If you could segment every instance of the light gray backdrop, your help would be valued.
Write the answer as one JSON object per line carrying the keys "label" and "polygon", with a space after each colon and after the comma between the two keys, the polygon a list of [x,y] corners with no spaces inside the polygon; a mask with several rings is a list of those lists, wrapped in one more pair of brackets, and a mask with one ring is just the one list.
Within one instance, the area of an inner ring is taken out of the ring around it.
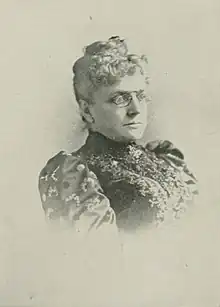
{"label": "light gray backdrop", "polygon": [[[189,249],[194,248],[191,257],[194,261],[181,293],[188,304],[193,301],[195,306],[217,307],[220,303],[219,290],[220,281],[219,254],[219,208],[220,202],[219,189],[220,169],[219,164],[220,142],[220,63],[219,59],[220,49],[219,35],[220,29],[220,2],[216,0],[138,0],[134,1],[118,0],[105,1],[101,0],[80,1],[72,0],[4,1],[0,2],[0,42],[1,152],[1,212],[0,237],[1,241],[0,306],[29,304],[34,304],[33,296],[37,297],[39,281],[34,274],[38,271],[36,261],[38,252],[37,243],[40,237],[39,233],[44,226],[44,222],[37,187],[37,179],[38,173],[48,159],[62,149],[71,150],[80,146],[84,136],[77,126],[79,118],[72,93],[71,74],[71,67],[74,60],[81,55],[83,46],[95,40],[105,39],[113,35],[119,35],[129,39],[133,49],[147,54],[149,61],[149,70],[152,80],[149,90],[153,98],[153,116],[150,122],[147,138],[152,139],[156,137],[169,139],[184,151],[187,161],[198,175],[204,194],[204,201],[199,204],[198,217],[194,219],[189,234],[197,233],[197,237],[190,244]],[[200,247],[199,251],[195,246],[196,242]],[[171,295],[165,295],[169,301]],[[35,265],[31,262],[33,257]]]}

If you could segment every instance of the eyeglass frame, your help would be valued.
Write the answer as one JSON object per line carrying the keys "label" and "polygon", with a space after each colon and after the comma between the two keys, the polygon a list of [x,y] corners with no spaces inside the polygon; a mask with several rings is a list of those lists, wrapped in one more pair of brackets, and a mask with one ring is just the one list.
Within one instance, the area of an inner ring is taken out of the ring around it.
{"label": "eyeglass frame", "polygon": [[[138,99],[139,103],[140,102],[144,101],[149,103],[152,100],[150,96],[148,96],[145,94],[145,90],[141,90],[137,91],[133,91],[129,92],[129,91],[118,92],[118,94],[110,98],[107,102],[112,103],[119,107],[120,108],[126,107],[130,105],[133,99],[132,94],[135,94],[137,99]],[[124,103],[117,103],[116,99],[117,100],[120,97],[124,98],[123,97],[123,95],[128,95],[130,96],[126,98],[128,99],[124,99]],[[142,95],[142,98],[141,98],[137,96],[141,94],[144,94],[144,98]]]}

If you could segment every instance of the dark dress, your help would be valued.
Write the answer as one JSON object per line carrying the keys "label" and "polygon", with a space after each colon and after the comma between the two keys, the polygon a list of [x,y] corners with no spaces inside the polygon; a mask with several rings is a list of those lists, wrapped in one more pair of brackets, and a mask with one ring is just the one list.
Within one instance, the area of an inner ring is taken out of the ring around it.
{"label": "dark dress", "polygon": [[197,181],[193,174],[188,170],[183,154],[168,141],[158,141],[149,143],[144,147],[133,142],[127,143],[122,143],[111,140],[98,133],[90,132],[85,144],[77,151],[70,154],[62,151],[52,158],[41,171],[39,178],[39,187],[43,208],[49,220],[65,220],[70,222],[72,227],[79,231],[82,227],[87,231],[101,228],[106,225],[128,231],[132,231],[179,218],[188,206],[192,204],[197,193]]}

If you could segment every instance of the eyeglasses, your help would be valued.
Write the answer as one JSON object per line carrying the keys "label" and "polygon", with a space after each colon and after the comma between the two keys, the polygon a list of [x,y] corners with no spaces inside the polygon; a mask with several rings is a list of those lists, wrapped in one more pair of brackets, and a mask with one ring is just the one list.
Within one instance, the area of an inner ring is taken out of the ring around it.
{"label": "eyeglasses", "polygon": [[152,99],[148,96],[146,94],[144,90],[139,90],[141,91],[126,92],[118,93],[114,96],[108,100],[108,102],[116,104],[117,106],[121,108],[121,107],[125,107],[129,106],[133,99],[133,95],[131,94],[135,94],[136,96],[136,97],[140,103],[145,102],[150,102],[151,100]]}

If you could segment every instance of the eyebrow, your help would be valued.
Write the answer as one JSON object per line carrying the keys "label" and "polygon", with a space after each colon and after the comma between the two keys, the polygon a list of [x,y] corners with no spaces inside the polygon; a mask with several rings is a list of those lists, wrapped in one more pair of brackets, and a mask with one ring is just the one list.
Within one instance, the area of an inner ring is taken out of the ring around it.
{"label": "eyebrow", "polygon": [[139,89],[141,90],[133,91],[122,91],[124,90],[116,91],[116,92],[112,94],[110,98],[113,98],[119,94],[119,95],[122,94],[120,95],[131,93],[140,93],[146,91],[143,89]]}

